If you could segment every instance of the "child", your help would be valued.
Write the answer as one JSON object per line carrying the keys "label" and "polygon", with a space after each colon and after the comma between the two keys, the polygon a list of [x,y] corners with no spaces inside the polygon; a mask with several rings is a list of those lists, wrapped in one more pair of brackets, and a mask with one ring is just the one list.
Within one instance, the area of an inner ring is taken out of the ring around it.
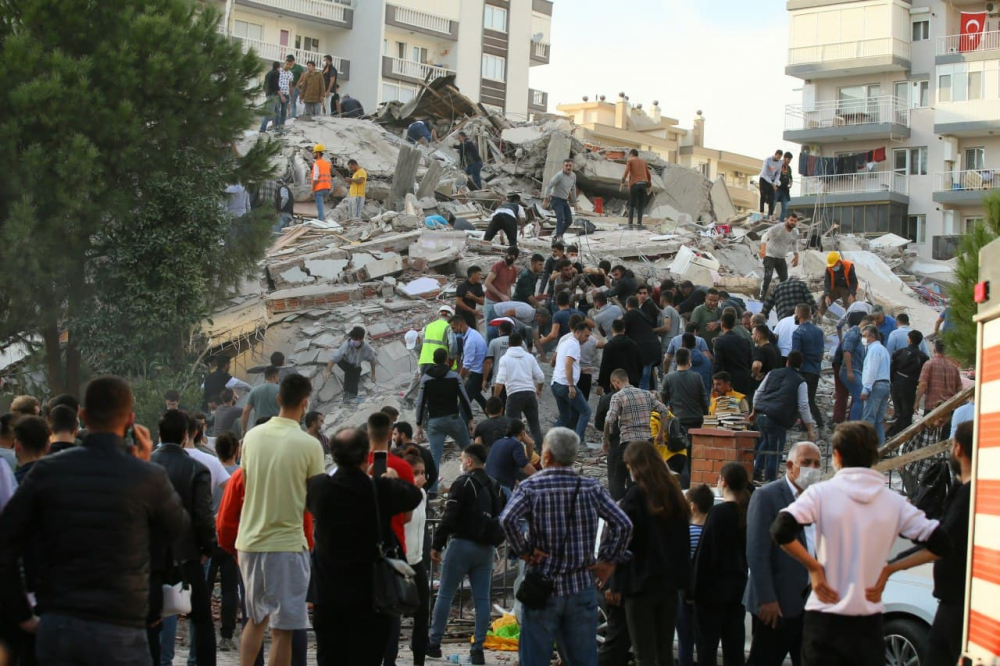
{"label": "child", "polygon": [[[702,484],[687,490],[686,495],[691,511],[691,522],[689,526],[691,548],[690,554],[693,561],[707,516],[714,503],[714,493],[708,485]],[[682,598],[680,598],[677,625],[678,649],[678,666],[693,666],[694,628],[693,615],[694,609],[693,604]]]}
{"label": "child", "polygon": [[[238,462],[240,450],[240,446],[239,441],[234,433],[230,432],[226,432],[219,435],[216,439],[216,452],[224,468],[232,475],[238,467]],[[221,492],[219,498],[221,501]]]}

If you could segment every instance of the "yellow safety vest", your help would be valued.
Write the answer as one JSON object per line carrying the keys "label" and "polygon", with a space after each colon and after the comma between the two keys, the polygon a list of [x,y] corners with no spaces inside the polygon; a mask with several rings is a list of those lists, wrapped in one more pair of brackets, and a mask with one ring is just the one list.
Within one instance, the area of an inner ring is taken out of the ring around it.
{"label": "yellow safety vest", "polygon": [[423,333],[423,337],[420,355],[418,362],[419,365],[434,364],[433,355],[437,348],[449,349],[448,335],[447,334],[450,327],[448,321],[444,319],[439,319],[425,326]]}

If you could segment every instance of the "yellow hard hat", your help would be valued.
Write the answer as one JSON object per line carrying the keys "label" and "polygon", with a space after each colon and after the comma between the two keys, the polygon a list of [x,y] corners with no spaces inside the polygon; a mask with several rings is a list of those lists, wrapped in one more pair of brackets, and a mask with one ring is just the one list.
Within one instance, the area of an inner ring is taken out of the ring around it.
{"label": "yellow hard hat", "polygon": [[321,143],[317,143],[314,148],[313,151],[315,153],[320,153],[325,152],[325,146]]}
{"label": "yellow hard hat", "polygon": [[827,266],[828,268],[832,267],[836,264],[841,260],[841,256],[839,252],[833,251],[827,255]]}

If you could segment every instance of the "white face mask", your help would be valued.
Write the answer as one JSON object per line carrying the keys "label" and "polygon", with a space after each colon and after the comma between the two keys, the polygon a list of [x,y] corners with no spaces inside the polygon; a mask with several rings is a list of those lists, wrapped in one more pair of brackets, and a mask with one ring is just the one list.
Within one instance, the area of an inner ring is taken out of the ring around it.
{"label": "white face mask", "polygon": [[870,342],[870,340],[868,339],[862,339],[862,343],[864,347],[865,347],[869,346]]}
{"label": "white face mask", "polygon": [[822,469],[809,467],[799,467],[798,476],[795,484],[804,491],[809,487],[821,481],[823,477]]}

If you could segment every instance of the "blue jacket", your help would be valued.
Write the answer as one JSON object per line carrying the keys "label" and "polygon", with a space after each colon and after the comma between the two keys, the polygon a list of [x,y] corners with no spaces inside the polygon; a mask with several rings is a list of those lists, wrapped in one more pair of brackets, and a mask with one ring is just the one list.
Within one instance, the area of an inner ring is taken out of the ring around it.
{"label": "blue jacket", "polygon": [[810,322],[800,324],[793,334],[792,351],[800,351],[803,355],[804,359],[801,369],[802,373],[821,374],[822,360],[825,350],[825,340],[822,330]]}
{"label": "blue jacket", "polygon": [[[794,496],[785,476],[765,485],[752,494],[747,515],[747,557],[750,573],[743,601],[747,611],[756,615],[761,604],[778,601],[782,615],[787,618],[802,616],[806,599],[803,593],[810,581],[807,570],[771,540],[770,527],[780,511],[794,502]],[[806,546],[804,531],[800,531],[797,539]]]}

